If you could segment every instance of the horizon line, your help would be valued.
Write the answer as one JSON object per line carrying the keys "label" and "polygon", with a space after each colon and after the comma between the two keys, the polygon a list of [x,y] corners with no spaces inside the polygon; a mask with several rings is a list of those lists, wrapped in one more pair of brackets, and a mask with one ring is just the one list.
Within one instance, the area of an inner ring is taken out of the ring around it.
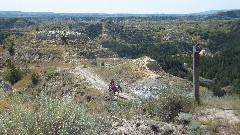
{"label": "horizon line", "polygon": [[219,9],[215,10],[209,10],[197,12],[187,13],[125,13],[121,12],[117,13],[112,13],[96,12],[91,12],[93,13],[89,12],[62,12],[46,11],[22,11],[18,10],[20,11],[16,10],[17,11],[11,10],[0,10],[0,12],[14,12],[29,13],[45,13],[60,14],[110,14],[108,15],[115,14],[126,14],[141,15],[149,15],[154,14],[158,15],[156,14],[162,15],[160,14],[171,15],[180,15],[195,14],[208,12],[215,11],[219,11],[219,12],[223,11],[227,11],[240,10],[240,9]]}

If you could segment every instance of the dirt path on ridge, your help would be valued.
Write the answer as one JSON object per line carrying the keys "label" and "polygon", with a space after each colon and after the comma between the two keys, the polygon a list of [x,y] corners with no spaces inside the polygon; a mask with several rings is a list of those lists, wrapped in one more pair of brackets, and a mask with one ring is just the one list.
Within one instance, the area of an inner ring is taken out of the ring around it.
{"label": "dirt path on ridge", "polygon": [[[83,68],[83,66],[78,66],[69,72],[74,74],[76,78],[83,79],[93,87],[102,92],[103,93],[108,92],[108,83],[107,83],[104,81],[96,74],[88,68]],[[128,93],[121,92],[123,93],[119,93],[119,97],[121,98],[128,99],[136,99],[133,96]]]}

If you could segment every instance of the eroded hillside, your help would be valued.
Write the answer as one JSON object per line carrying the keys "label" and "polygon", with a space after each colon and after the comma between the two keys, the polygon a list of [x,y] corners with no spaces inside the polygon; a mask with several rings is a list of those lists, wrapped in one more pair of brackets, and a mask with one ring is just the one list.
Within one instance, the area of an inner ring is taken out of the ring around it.
{"label": "eroded hillside", "polygon": [[[65,133],[78,134],[82,133],[91,134],[212,134],[239,134],[239,100],[234,94],[223,98],[215,97],[207,87],[200,87],[201,105],[195,104],[192,89],[192,83],[185,76],[191,68],[186,63],[184,67],[179,58],[190,55],[189,44],[193,42],[191,36],[206,46],[210,41],[196,34],[196,30],[200,30],[215,26],[226,25],[227,22],[216,24],[206,21],[201,22],[199,27],[194,25],[198,24],[192,20],[188,22],[192,27],[185,29],[185,24],[180,21],[167,20],[158,25],[158,19],[151,22],[141,22],[138,26],[135,21],[142,18],[131,18],[130,21],[121,22],[107,21],[103,23],[83,23],[72,25],[70,30],[68,24],[57,26],[58,24],[42,26],[22,32],[13,34],[5,39],[0,50],[0,88],[1,92],[0,101],[0,134],[29,134],[33,132],[37,134],[58,134]],[[120,83],[123,91],[111,99],[108,90],[111,79]],[[227,33],[226,27],[220,27],[219,31]],[[35,122],[31,129],[26,128],[26,122],[28,126]],[[8,124],[11,118],[12,124]],[[210,57],[214,55],[209,52]],[[157,55],[158,50],[161,55]]]}

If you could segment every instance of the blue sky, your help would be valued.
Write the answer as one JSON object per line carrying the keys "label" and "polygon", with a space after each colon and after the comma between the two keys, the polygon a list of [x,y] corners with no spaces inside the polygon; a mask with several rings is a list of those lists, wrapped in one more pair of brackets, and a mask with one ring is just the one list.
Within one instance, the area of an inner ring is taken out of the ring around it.
{"label": "blue sky", "polygon": [[0,0],[0,11],[20,11],[39,12],[43,12],[78,13],[145,13],[143,14],[152,13],[169,13],[173,14],[192,13],[207,11],[211,10],[234,9],[240,9],[240,0]]}

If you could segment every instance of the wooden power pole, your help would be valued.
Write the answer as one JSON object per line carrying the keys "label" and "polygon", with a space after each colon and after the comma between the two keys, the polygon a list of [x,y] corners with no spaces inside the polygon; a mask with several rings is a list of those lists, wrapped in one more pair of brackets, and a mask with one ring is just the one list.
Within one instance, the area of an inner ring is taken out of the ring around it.
{"label": "wooden power pole", "polygon": [[199,67],[200,63],[199,59],[200,57],[199,53],[201,50],[200,46],[197,43],[194,47],[193,45],[193,88],[194,92],[195,100],[198,104],[200,104],[199,91]]}

